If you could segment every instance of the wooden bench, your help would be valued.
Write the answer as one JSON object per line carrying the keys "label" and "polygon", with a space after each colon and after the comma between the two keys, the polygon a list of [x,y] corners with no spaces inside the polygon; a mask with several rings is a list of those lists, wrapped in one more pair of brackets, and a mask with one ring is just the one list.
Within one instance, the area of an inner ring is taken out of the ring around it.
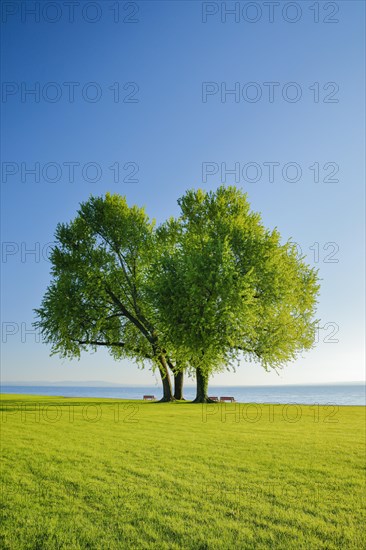
{"label": "wooden bench", "polygon": [[210,400],[218,402],[219,401],[218,397],[214,396],[212,396],[208,398],[210,399]]}
{"label": "wooden bench", "polygon": [[151,401],[156,399],[154,395],[144,395],[143,398],[143,400],[146,400]]}
{"label": "wooden bench", "polygon": [[221,397],[220,398],[220,402],[235,402],[235,398],[233,397],[227,396],[223,396]]}

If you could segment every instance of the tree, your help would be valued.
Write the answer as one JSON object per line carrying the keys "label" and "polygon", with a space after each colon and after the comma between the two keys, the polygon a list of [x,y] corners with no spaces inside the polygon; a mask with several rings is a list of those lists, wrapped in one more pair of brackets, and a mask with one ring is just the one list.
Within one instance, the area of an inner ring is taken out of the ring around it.
{"label": "tree", "polygon": [[190,364],[196,368],[197,378],[196,402],[208,402],[207,386],[209,376],[214,372],[231,366],[242,357],[259,362],[266,370],[279,368],[313,346],[317,321],[313,319],[319,289],[317,272],[309,267],[297,254],[296,246],[290,242],[282,243],[278,229],[268,230],[262,224],[260,215],[251,211],[245,194],[233,187],[222,187],[215,192],[189,191],[178,201],[181,208],[181,217],[164,230],[176,235],[174,248],[159,255],[155,263],[152,294],[158,316],[158,324],[174,349],[177,364]]}
{"label": "tree", "polygon": [[[170,240],[159,239],[154,228],[154,222],[150,221],[143,208],[129,207],[124,197],[108,194],[104,197],[92,197],[81,205],[76,218],[68,224],[58,224],[56,232],[56,244],[51,255],[53,279],[45,294],[41,307],[36,310],[38,319],[35,325],[40,328],[46,341],[51,344],[53,353],[58,353],[64,357],[79,357],[82,350],[106,347],[115,359],[127,358],[137,361],[141,366],[147,361],[160,372],[163,385],[163,401],[174,400],[168,367],[174,371],[174,366],[162,345],[159,333],[155,326],[155,311],[148,298],[147,275],[153,260],[160,250],[167,250]],[[177,374],[182,387],[182,374]],[[180,395],[178,383],[175,395]]]}
{"label": "tree", "polygon": [[[319,287],[315,270],[306,265],[291,242],[282,244],[278,230],[269,231],[263,225],[259,214],[251,212],[246,196],[234,187],[221,187],[215,192],[189,191],[178,201],[182,212],[178,219],[171,218],[156,229],[142,208],[128,206],[125,197],[108,194],[104,197],[92,197],[81,205],[76,218],[68,224],[58,224],[56,232],[56,243],[51,256],[53,280],[47,290],[40,308],[36,310],[38,317],[36,324],[52,347],[52,352],[65,357],[79,357],[82,350],[106,347],[114,358],[130,358],[142,365],[147,361],[161,373],[164,401],[183,398],[183,373],[196,371],[197,387],[196,402],[208,402],[207,389],[209,376],[213,373],[232,366],[242,357],[260,362],[264,368],[279,368],[313,345],[317,321],[313,319]],[[174,397],[170,380],[169,368],[174,375],[175,384]]]}

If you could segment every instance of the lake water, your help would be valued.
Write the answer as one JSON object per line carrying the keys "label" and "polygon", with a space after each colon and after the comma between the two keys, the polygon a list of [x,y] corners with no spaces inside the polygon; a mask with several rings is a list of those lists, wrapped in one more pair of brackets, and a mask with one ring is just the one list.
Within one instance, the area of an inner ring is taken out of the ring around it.
{"label": "lake water", "polygon": [[[362,405],[366,405],[366,393],[365,386],[361,383],[356,384],[332,385],[254,386],[209,386],[209,396],[234,396],[237,402],[248,403],[276,403],[283,404],[287,403],[310,404]],[[58,386],[19,386],[1,385],[1,393],[44,395],[51,396],[110,398],[125,399],[142,399],[144,394],[154,395],[159,400],[162,396],[161,387],[153,386],[115,387]],[[195,388],[191,386],[186,386],[184,393],[186,400],[192,400],[195,396]]]}

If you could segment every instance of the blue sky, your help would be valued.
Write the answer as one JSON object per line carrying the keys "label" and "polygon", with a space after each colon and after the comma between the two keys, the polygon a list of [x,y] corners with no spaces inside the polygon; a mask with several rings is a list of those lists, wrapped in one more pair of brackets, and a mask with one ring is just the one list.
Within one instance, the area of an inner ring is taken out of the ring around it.
{"label": "blue sky", "polygon": [[322,284],[318,315],[322,319],[318,346],[277,375],[265,372],[257,365],[242,364],[236,373],[217,374],[212,383],[231,384],[313,383],[364,379],[364,94],[364,2],[317,3],[304,1],[275,6],[272,23],[265,3],[240,2],[237,14],[225,14],[236,2],[119,2],[119,21],[114,22],[113,2],[80,2],[75,6],[73,23],[63,1],[38,16],[23,11],[36,3],[7,2],[3,12],[2,133],[7,138],[2,147],[2,381],[103,380],[128,384],[153,384],[156,378],[149,370],[139,371],[134,364],[113,362],[104,351],[84,355],[80,361],[62,361],[57,357],[49,357],[49,349],[26,330],[31,328],[33,309],[38,306],[50,279],[47,252],[57,222],[71,220],[80,204],[92,194],[114,192],[126,195],[130,203],[145,205],[151,217],[161,220],[178,212],[176,201],[188,187],[215,188],[222,183],[234,183],[247,192],[253,209],[261,212],[266,226],[277,226],[285,240],[291,236],[307,256],[309,263],[319,268]]}

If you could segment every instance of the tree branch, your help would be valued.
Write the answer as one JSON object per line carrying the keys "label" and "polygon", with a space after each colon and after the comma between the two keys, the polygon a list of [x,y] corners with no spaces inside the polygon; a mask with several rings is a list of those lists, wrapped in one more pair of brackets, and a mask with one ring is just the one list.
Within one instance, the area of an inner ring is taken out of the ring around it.
{"label": "tree branch", "polygon": [[115,294],[114,294],[107,285],[106,291],[113,301],[119,308],[124,316],[130,320],[141,332],[148,340],[151,344],[154,339],[149,333],[142,323],[131,314],[124,305]]}
{"label": "tree branch", "polygon": [[[121,342],[104,342],[93,340],[78,340],[74,339],[74,341],[81,345],[93,345],[97,346],[114,347],[125,347],[126,345],[125,343]],[[153,360],[153,356],[147,354],[143,354],[145,358],[149,360]],[[136,349],[131,349],[131,351],[133,351],[138,354],[140,354],[140,350]]]}
{"label": "tree branch", "polygon": [[126,343],[118,342],[103,342],[91,340],[75,340],[78,344],[83,345],[95,345],[99,346],[118,347],[124,347]]}

